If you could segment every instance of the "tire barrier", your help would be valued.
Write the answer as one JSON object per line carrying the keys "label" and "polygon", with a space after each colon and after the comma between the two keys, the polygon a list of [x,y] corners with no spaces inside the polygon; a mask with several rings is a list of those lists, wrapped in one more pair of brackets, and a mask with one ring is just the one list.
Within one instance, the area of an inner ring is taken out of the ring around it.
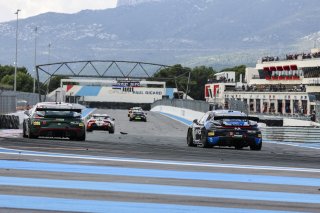
{"label": "tire barrier", "polygon": [[19,129],[19,125],[20,125],[19,121],[19,117],[14,115],[0,115],[0,129]]}

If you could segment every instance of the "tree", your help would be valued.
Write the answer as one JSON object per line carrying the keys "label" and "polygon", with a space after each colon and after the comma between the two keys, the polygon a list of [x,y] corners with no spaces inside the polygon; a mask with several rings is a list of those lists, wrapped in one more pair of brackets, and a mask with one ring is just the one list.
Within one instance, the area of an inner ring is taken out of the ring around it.
{"label": "tree", "polygon": [[[7,65],[4,66],[0,65],[0,81],[4,76],[9,75],[14,75],[15,71],[15,67]],[[27,74],[28,72],[26,68],[24,67],[18,67],[17,69],[17,73],[20,72]]]}
{"label": "tree", "polygon": [[209,78],[213,78],[213,75],[217,72],[211,67],[202,66],[193,68],[191,73],[191,77],[192,81],[190,87],[190,91],[188,94],[195,99],[200,100],[204,100],[204,91],[205,85],[207,82]]}
{"label": "tree", "polygon": [[186,67],[182,67],[182,65],[178,64],[173,66],[172,67],[163,69],[153,75],[153,78],[149,79],[150,80],[164,80],[166,83],[166,87],[177,88],[179,92],[180,91],[186,91],[187,84],[187,80],[188,74],[191,70],[191,69]]}
{"label": "tree", "polygon": [[67,79],[67,77],[61,76],[53,76],[48,82],[47,87],[48,85],[48,91],[51,92],[60,87],[61,78],[62,79]]}
{"label": "tree", "polygon": [[[28,92],[32,92],[33,83],[33,79],[32,78],[25,67],[18,67],[17,70],[17,90],[20,91]],[[9,87],[13,88],[14,83],[14,79],[15,67],[7,65],[4,66],[0,65],[0,84],[9,86]]]}
{"label": "tree", "polygon": [[231,68],[226,68],[222,70],[221,71],[221,72],[226,71],[235,71],[236,78],[235,80],[237,83],[240,79],[240,75],[242,74],[242,81],[243,81],[245,76],[245,72],[246,66],[244,65],[238,65],[240,66],[236,66]]}
{"label": "tree", "polygon": [[171,67],[163,69],[156,73],[155,73],[153,77],[158,79],[162,79],[166,81],[166,86],[176,88],[180,91],[186,92],[188,82],[189,72],[191,73],[190,78],[188,95],[194,99],[199,100],[204,100],[204,87],[207,82],[208,78],[212,77],[216,72],[210,67],[200,66],[193,69],[187,67],[183,67],[179,64]]}
{"label": "tree", "polygon": [[[33,79],[29,73],[27,72],[26,71],[24,67],[23,69],[19,69],[17,72],[17,91],[28,92],[32,92],[33,88]],[[6,75],[2,77],[0,83],[6,85],[14,85],[14,74],[9,74],[12,72],[8,71]]]}

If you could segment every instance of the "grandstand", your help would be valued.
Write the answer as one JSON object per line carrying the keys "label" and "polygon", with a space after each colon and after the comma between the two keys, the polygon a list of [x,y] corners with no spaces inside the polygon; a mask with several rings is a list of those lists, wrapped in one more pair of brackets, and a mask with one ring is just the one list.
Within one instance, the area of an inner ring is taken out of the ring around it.
{"label": "grandstand", "polygon": [[124,108],[127,108],[131,106],[144,106],[147,110],[152,102],[163,98],[173,98],[175,92],[177,92],[177,88],[167,88],[165,82],[156,81],[136,80],[121,79],[116,80],[92,79],[61,79],[61,87],[63,92],[60,92],[62,99],[68,102],[72,102],[83,103],[92,107]]}

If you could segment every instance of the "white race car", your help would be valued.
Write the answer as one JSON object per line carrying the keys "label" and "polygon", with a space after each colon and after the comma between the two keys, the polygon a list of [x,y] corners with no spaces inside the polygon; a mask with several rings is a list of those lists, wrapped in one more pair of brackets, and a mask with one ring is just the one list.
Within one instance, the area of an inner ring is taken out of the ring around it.
{"label": "white race car", "polygon": [[115,131],[115,125],[114,123],[115,119],[106,114],[93,114],[89,120],[87,122],[87,130],[88,132],[92,132],[94,130],[100,130],[109,131],[110,134],[113,134]]}

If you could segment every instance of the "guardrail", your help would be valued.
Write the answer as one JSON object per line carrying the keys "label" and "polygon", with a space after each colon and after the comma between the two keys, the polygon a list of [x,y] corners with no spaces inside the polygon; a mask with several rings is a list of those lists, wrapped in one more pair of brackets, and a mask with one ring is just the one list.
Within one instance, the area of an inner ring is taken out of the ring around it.
{"label": "guardrail", "polygon": [[262,133],[262,135],[264,139],[269,140],[281,142],[289,142],[310,143],[320,143],[320,128],[308,127],[263,127],[262,129],[261,127]]}
{"label": "guardrail", "polygon": [[[35,93],[20,92],[16,92],[9,90],[2,90],[4,91],[0,91],[0,114],[5,114],[14,112],[25,108],[28,106],[32,106],[38,103],[39,94]],[[42,95],[42,100],[52,101],[52,100],[48,98],[43,98],[46,96]]]}

